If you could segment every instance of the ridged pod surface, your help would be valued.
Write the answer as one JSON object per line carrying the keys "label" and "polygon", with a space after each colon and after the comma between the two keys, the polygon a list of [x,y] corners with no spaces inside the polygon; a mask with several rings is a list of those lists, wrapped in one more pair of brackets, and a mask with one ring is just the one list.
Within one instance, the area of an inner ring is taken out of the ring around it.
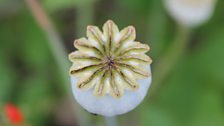
{"label": "ridged pod surface", "polygon": [[88,111],[92,113],[107,116],[112,116],[125,113],[135,108],[144,98],[151,83],[151,74],[150,65],[152,61],[145,53],[149,51],[149,46],[135,41],[136,35],[134,26],[129,26],[120,31],[117,26],[113,21],[109,20],[103,25],[103,33],[99,28],[95,26],[87,26],[87,38],[82,38],[75,40],[74,45],[78,50],[69,54],[69,59],[73,64],[69,71],[71,78],[72,86],[72,90],[75,97],[79,104],[83,107]]}

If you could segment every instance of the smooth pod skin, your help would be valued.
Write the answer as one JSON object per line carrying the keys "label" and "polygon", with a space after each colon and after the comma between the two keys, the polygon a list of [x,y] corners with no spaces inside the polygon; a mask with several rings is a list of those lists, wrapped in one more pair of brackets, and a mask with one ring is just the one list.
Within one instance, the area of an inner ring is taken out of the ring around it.
{"label": "smooth pod skin", "polygon": [[176,21],[182,25],[190,27],[192,27],[200,25],[207,21],[212,15],[214,11],[216,0],[164,0],[164,3],[167,10],[173,18],[175,18]]}
{"label": "smooth pod skin", "polygon": [[[92,113],[101,115],[106,116],[113,116],[123,114],[128,112],[132,110],[138,106],[143,100],[146,95],[149,88],[151,84],[152,79],[151,76],[147,78],[139,80],[137,80],[140,85],[138,90],[134,91],[134,92],[129,90],[125,90],[123,95],[121,98],[117,99],[109,95],[106,95],[102,97],[95,97],[93,94],[93,89],[86,91],[81,90],[76,86],[77,82],[77,80],[76,78],[71,76],[71,83],[72,91],[74,96],[77,101],[83,108]],[[151,72],[150,66],[147,68],[146,68],[149,72],[150,74]]]}

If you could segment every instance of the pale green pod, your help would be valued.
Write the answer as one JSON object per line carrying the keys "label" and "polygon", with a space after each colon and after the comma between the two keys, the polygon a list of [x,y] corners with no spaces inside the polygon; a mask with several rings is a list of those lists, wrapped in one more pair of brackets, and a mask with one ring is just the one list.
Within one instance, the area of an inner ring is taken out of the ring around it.
{"label": "pale green pod", "polygon": [[136,34],[135,33],[135,29],[133,26],[129,26],[120,31],[117,26],[113,21],[109,20],[103,25],[103,32],[101,32],[99,28],[95,26],[87,26],[87,35],[88,39],[84,38],[79,39],[74,41],[74,45],[78,50],[69,54],[69,59],[73,64],[69,71],[71,78],[72,86],[72,90],[75,98],[81,106],[85,108],[89,112],[106,116],[112,116],[125,113],[135,108],[144,98],[147,93],[149,87],[151,83],[151,74],[150,65],[152,61],[145,53],[150,49],[148,45],[140,43],[135,41]]}
{"label": "pale green pod", "polygon": [[210,19],[214,11],[215,5],[217,0],[164,0],[164,4],[167,10],[172,17],[180,24],[186,27],[193,27],[198,26],[202,24]]}

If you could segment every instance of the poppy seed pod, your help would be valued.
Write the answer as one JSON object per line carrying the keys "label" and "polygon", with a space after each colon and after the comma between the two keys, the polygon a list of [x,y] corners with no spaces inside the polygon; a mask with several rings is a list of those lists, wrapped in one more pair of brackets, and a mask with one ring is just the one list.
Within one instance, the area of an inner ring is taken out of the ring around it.
{"label": "poppy seed pod", "polygon": [[73,94],[78,103],[85,109],[91,113],[97,114],[105,116],[113,116],[125,113],[130,111],[136,107],[144,98],[147,93],[149,87],[151,83],[151,74],[150,65],[152,61],[145,53],[149,51],[149,46],[135,41],[136,34],[135,33],[135,29],[133,26],[129,26],[120,31],[114,22],[109,20],[103,25],[103,32],[100,31],[98,27],[94,26],[87,26],[87,38],[82,38],[74,41],[74,45],[78,50],[69,54],[69,59],[73,64],[70,70],[70,74]]}
{"label": "poppy seed pod", "polygon": [[164,3],[167,10],[174,19],[180,24],[185,25],[183,26],[194,27],[200,25],[205,22],[212,16],[215,6],[216,0],[164,0]]}

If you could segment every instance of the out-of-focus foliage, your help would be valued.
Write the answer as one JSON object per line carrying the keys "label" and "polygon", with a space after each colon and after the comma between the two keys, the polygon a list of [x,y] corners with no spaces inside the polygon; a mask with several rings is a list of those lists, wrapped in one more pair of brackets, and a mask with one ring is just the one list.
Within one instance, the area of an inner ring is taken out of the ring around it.
{"label": "out-of-focus foliage", "polygon": [[61,9],[75,7],[80,6],[84,6],[86,4],[91,4],[96,1],[92,0],[65,0],[61,1],[57,0],[59,1],[51,0],[45,0],[41,3],[50,11],[54,11],[61,10]]}
{"label": "out-of-focus foliage", "polygon": [[[121,125],[130,126],[134,125],[147,126],[224,126],[224,33],[224,20],[223,16],[224,10],[224,1],[219,0],[216,7],[214,14],[209,22],[197,28],[193,29],[191,38],[186,51],[174,68],[169,74],[154,96],[150,96],[150,90],[148,96],[138,108],[127,114],[120,116]],[[62,104],[69,106],[67,100],[69,99],[66,92],[63,87],[70,85],[63,82],[59,69],[48,44],[48,40],[46,36],[35,21],[28,9],[26,4],[22,2],[15,2],[15,0],[1,0],[0,3],[0,109],[7,103],[13,103],[19,106],[24,113],[28,125],[35,126],[45,126],[52,125],[57,126],[66,125],[66,118],[57,118],[62,116],[67,117],[71,113],[62,113],[62,108],[65,112],[70,107],[61,107]],[[81,29],[75,24],[84,22],[93,21],[92,24],[100,25],[108,19],[113,19],[121,28],[130,24],[136,26],[137,36],[137,40],[147,42],[151,47],[150,55],[156,64],[160,56],[167,51],[167,47],[171,44],[176,34],[177,25],[175,23],[166,12],[162,2],[157,0],[84,0],[42,0],[41,2],[52,20],[56,28],[63,39],[68,51],[73,50],[73,40],[87,29]],[[91,18],[85,18],[80,11],[80,4],[84,9],[86,4],[92,4],[94,12],[85,12],[85,9],[83,14],[91,14]],[[72,123],[71,124],[75,125],[75,116]],[[92,118],[98,120],[93,115]]]}

